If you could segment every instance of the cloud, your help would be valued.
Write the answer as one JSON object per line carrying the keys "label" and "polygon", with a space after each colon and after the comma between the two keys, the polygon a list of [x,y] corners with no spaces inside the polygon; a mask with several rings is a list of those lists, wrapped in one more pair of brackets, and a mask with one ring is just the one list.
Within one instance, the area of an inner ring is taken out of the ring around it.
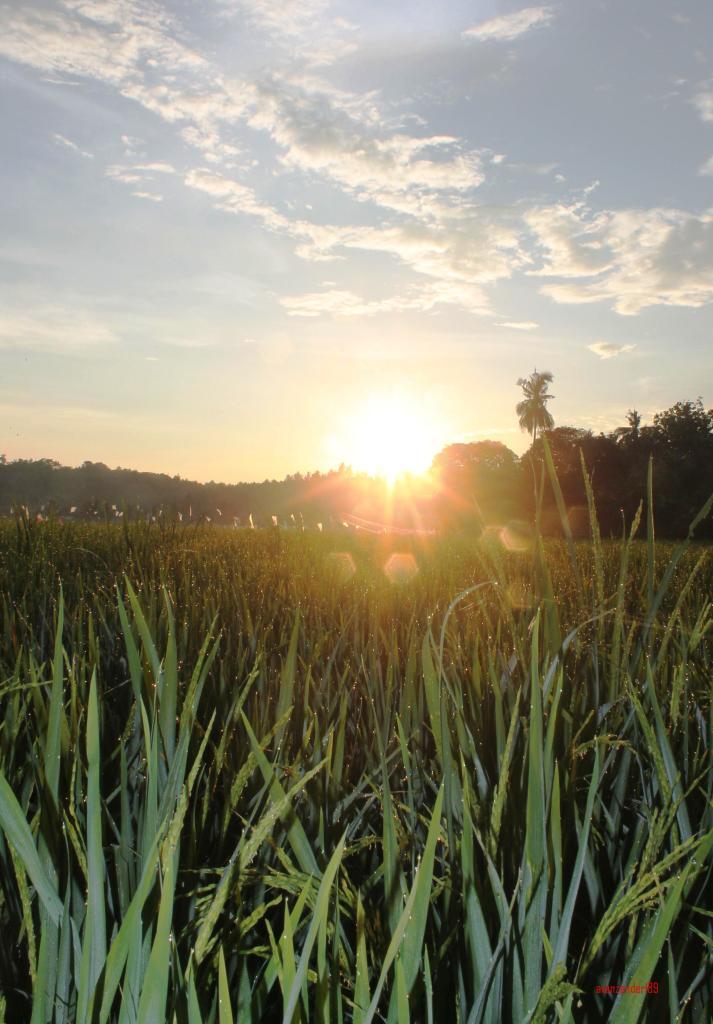
{"label": "cloud", "polygon": [[175,174],[176,170],[174,166],[166,162],[152,162],[154,163],[139,164],[135,166],[135,170],[139,171],[148,175],[152,175],[157,173],[164,174]]}
{"label": "cloud", "polygon": [[315,317],[323,315],[329,315],[346,317],[368,315],[384,311],[392,300],[380,301],[367,301],[350,291],[346,290],[333,289],[328,291],[307,293],[299,296],[285,296],[280,299],[280,304],[288,311],[289,315],[304,317]]}
{"label": "cloud", "polygon": [[[418,299],[409,298],[407,308],[432,308],[435,304],[449,301],[481,313],[488,308],[481,285],[509,276],[524,260],[514,228],[501,213],[454,202],[447,185],[473,185],[473,178],[458,178],[459,171],[448,160],[437,167],[435,184],[431,167],[413,155],[433,146],[450,146],[454,140],[445,137],[418,139],[398,135],[379,143],[366,120],[351,113],[345,120],[352,123],[351,136],[361,127],[361,132],[343,153],[340,142],[342,136],[315,118],[305,130],[313,133],[307,145],[299,132],[299,160],[292,149],[290,159],[312,169],[325,169],[329,178],[338,178],[361,198],[399,209],[407,221],[370,226],[317,224],[303,219],[292,219],[260,200],[251,187],[206,168],[190,171],[184,183],[209,195],[217,209],[259,217],[268,227],[297,239],[296,254],[311,262],[344,259],[346,251],[355,249],[392,256],[403,265],[432,280],[421,286]],[[372,312],[375,306],[338,297],[340,313]],[[299,315],[311,315],[313,302],[329,313],[331,298],[315,300],[312,292],[308,302],[300,302]],[[267,130],[275,126],[283,114],[273,108]],[[360,151],[352,158],[357,142]],[[435,186],[429,194],[427,182]],[[404,308],[400,299],[395,307]]]}
{"label": "cloud", "polygon": [[318,19],[324,14],[329,5],[329,0],[220,0],[227,12],[238,10],[244,13],[252,22],[270,30],[292,36],[300,35],[313,26]]}
{"label": "cloud", "polygon": [[[391,297],[365,298],[347,288],[305,289],[303,295],[289,296],[284,308],[294,315],[369,315],[376,311],[431,311],[448,302],[475,314],[491,313],[487,287],[520,271],[542,279],[542,291],[558,303],[608,302],[621,314],[633,314],[652,305],[700,306],[713,300],[713,213],[695,214],[679,210],[593,210],[585,189],[577,201],[495,207],[481,200],[483,182],[505,159],[491,149],[477,148],[453,134],[435,133],[420,118],[399,118],[378,92],[347,92],[317,74],[306,55],[316,35],[327,45],[337,21],[329,17],[327,0],[290,0],[286,8],[275,0],[227,0],[222,6],[283,46],[267,75],[252,81],[224,73],[196,47],[187,31],[167,9],[152,0],[56,0],[56,6],[10,5],[4,9],[0,54],[62,82],[90,78],[159,117],[183,143],[200,154],[191,170],[181,172],[183,183],[226,214],[250,216],[292,241],[296,255],[309,262],[348,260],[355,251],[373,254],[403,271]],[[124,135],[125,158],[106,167],[107,177],[130,188],[137,198],[161,202],[159,180],[178,173],[172,163],[148,157],[139,141]],[[468,38],[509,41],[553,21],[555,6],[536,6],[486,21],[466,31]],[[290,203],[292,192],[278,210],[265,196],[266,181],[286,175],[297,190],[323,189],[324,209],[308,221],[295,212],[313,205]],[[701,82],[694,100],[703,118],[713,120],[713,82]],[[253,150],[265,163],[250,162],[242,147],[251,130],[262,134]],[[535,330],[534,321],[503,321],[508,330]],[[73,141],[56,134],[56,144],[81,153]],[[548,174],[558,165],[542,165]],[[709,160],[700,173],[711,173]],[[340,28],[350,36],[353,25]]]}
{"label": "cloud", "polygon": [[705,122],[713,122],[713,81],[701,84],[698,92],[694,95],[692,101],[698,112],[701,118]]}
{"label": "cloud", "polygon": [[54,143],[75,153],[78,155],[88,159],[94,159],[94,154],[81,149],[76,143],[64,136],[58,133],[53,133],[51,137]]}
{"label": "cloud", "polygon": [[431,280],[422,286],[422,295],[429,295],[428,309],[436,303],[451,302],[473,312],[483,313],[491,311],[482,286],[511,276],[515,269],[527,264],[527,257],[520,247],[517,226],[506,219],[500,211],[483,207],[466,219],[453,222],[427,224],[415,222],[369,227],[354,226],[344,227],[316,225],[301,221],[292,226],[294,233],[300,232],[308,239],[297,247],[297,253],[307,259],[325,259],[353,248],[393,256],[400,264]]}
{"label": "cloud", "polygon": [[119,2],[82,2],[78,0],[62,0],[56,10],[34,9],[27,5],[5,11],[0,51],[11,59],[55,75],[88,77],[104,81],[123,89],[142,80],[143,61],[152,60],[152,72],[159,81],[171,71],[194,73],[207,70],[207,63],[169,32],[170,23],[166,14],[153,3],[140,4],[135,0]]}
{"label": "cloud", "polygon": [[383,124],[384,119],[371,96],[357,96],[337,90],[311,78],[291,79],[275,77],[258,87],[254,111],[248,120],[251,127],[267,132],[281,150],[281,161],[284,166],[327,178],[362,200],[372,200],[378,205],[402,209],[407,196],[409,200],[408,210],[417,211],[419,200],[430,193],[449,192],[462,193],[476,188],[484,181],[483,154],[476,150],[463,151],[459,140],[451,136],[416,136],[400,132],[385,132]]}
{"label": "cloud", "polygon": [[203,122],[197,125],[191,123],[180,129],[180,136],[188,145],[200,151],[208,162],[215,164],[232,163],[240,153],[240,149],[231,143],[224,141],[221,127],[207,118]]}
{"label": "cloud", "polygon": [[0,314],[0,349],[29,350],[60,354],[83,351],[116,343],[118,339],[114,332],[90,313],[60,307],[46,308],[42,313],[31,313],[7,311]]}
{"label": "cloud", "polygon": [[134,155],[137,149],[141,146],[142,140],[136,137],[131,136],[127,134],[121,134],[120,139],[125,148],[127,156]]}
{"label": "cloud", "polygon": [[155,180],[157,175],[171,175],[176,173],[176,169],[171,164],[164,162],[155,162],[142,164],[122,165],[110,165],[105,170],[105,175],[115,181],[130,186],[143,186],[132,190],[132,195],[157,202],[163,201],[163,195],[150,190],[150,186]]}
{"label": "cloud", "polygon": [[699,175],[708,176],[713,176],[713,154],[699,169]]}
{"label": "cloud", "polygon": [[290,223],[287,218],[272,207],[259,201],[253,189],[247,186],[207,169],[194,169],[186,174],[184,181],[187,186],[211,196],[215,208],[234,214],[241,213],[258,217],[266,226],[276,230],[290,230]]}
{"label": "cloud", "polygon": [[607,244],[607,232],[610,226],[610,217],[605,213],[593,215],[582,201],[569,204],[564,203],[532,208],[524,214],[524,221],[533,233],[544,256],[544,265],[529,273],[543,276],[578,277],[601,273],[612,265],[613,255]]}
{"label": "cloud", "polygon": [[184,129],[193,126],[196,134],[190,142],[208,155],[214,140],[223,145],[216,126],[237,123],[248,110],[250,89],[246,83],[226,78],[201,54],[182,41],[184,34],[179,26],[163,8],[147,0],[60,0],[56,9],[34,8],[28,5],[6,8],[3,13],[3,30],[0,36],[0,55],[63,81],[85,78],[104,83],[163,119]]}
{"label": "cloud", "polygon": [[218,0],[223,14],[227,18],[240,14],[253,26],[263,31],[274,45],[281,46],[294,58],[298,58],[309,66],[316,67],[329,65],[355,51],[357,46],[356,42],[345,38],[345,34],[353,32],[356,26],[344,18],[329,16],[330,0]]}
{"label": "cloud", "polygon": [[[394,217],[377,225],[332,225],[288,217],[261,201],[249,185],[205,168],[188,173],[185,184],[211,195],[214,205],[225,211],[259,216],[269,228],[283,232],[297,240],[296,255],[313,262],[341,259],[352,249],[388,255],[426,279],[409,298],[395,297],[391,309],[429,309],[448,301],[480,314],[490,309],[482,285],[508,277],[526,261],[510,214],[475,205],[471,196],[484,180],[483,163],[493,155],[489,151],[465,150],[460,140],[450,135],[417,134],[386,130],[387,121],[372,94],[354,95],[309,76],[291,77],[276,75],[256,88],[255,103],[249,118],[250,127],[267,134],[278,147],[280,163],[288,170],[325,180],[356,200],[388,210]],[[311,292],[288,305],[293,315],[365,315],[388,307],[350,295]]]}
{"label": "cloud", "polygon": [[525,331],[529,331],[537,329],[540,325],[536,322],[532,321],[511,321],[507,322],[501,322],[496,325],[500,327]]}
{"label": "cloud", "polygon": [[526,8],[508,15],[498,16],[485,21],[465,30],[462,34],[465,38],[474,39],[481,41],[511,41],[536,28],[543,27],[552,21],[554,14],[553,8],[548,6],[540,6]]}
{"label": "cloud", "polygon": [[543,261],[541,266],[527,272],[536,275],[570,279],[563,282],[547,284],[540,290],[559,303],[584,303],[608,301],[619,314],[633,315],[648,307],[658,305],[700,307],[713,301],[713,213],[695,214],[680,210],[659,208],[593,212],[579,201],[568,206],[562,204],[532,209],[525,216],[525,222],[533,233]]}
{"label": "cloud", "polygon": [[[60,0],[55,10],[21,7],[9,13],[0,42],[0,54],[62,79],[90,78],[108,85],[170,124],[185,143],[200,152],[205,164],[183,174],[184,185],[207,195],[214,206],[227,213],[258,217],[266,227],[294,239],[297,255],[310,261],[341,259],[352,249],[388,255],[420,276],[418,297],[407,300],[425,308],[449,301],[481,313],[488,307],[482,285],[509,276],[523,261],[511,223],[474,204],[473,193],[482,183],[493,152],[469,148],[453,135],[428,133],[420,122],[413,131],[393,127],[393,116],[375,94],[346,92],[303,68],[290,74],[277,70],[259,84],[225,76],[186,41],[186,33],[166,10],[147,0]],[[287,215],[261,199],[258,187],[240,179],[253,168],[235,165],[242,153],[234,134],[249,127],[264,134],[277,149],[278,169],[325,182],[353,200],[375,206],[381,211],[381,224],[340,226],[316,224]],[[224,5],[273,33],[306,33],[313,48],[313,20],[326,16],[326,3],[291,3],[286,13],[274,0],[247,0]],[[107,166],[105,173],[112,180],[128,186],[138,198],[160,200],[155,177],[176,172],[173,165],[136,156],[139,141],[127,135],[122,138],[129,160]]]}
{"label": "cloud", "polygon": [[604,341],[599,341],[586,346],[589,350],[599,357],[604,360],[616,357],[622,354],[633,350],[636,346],[631,344],[622,345]]}
{"label": "cloud", "polygon": [[143,174],[133,168],[129,168],[118,165],[110,165],[105,170],[105,175],[111,179],[127,185],[132,185],[140,183],[143,179]]}
{"label": "cloud", "polygon": [[[63,79],[89,78],[114,87],[122,96],[138,103],[174,127],[186,144],[200,151],[207,162],[227,168],[241,156],[233,132],[246,124],[267,133],[279,148],[284,167],[324,176],[360,199],[373,198],[378,204],[421,213],[434,206],[434,193],[445,191],[466,192],[483,182],[482,157],[478,151],[464,151],[458,139],[448,136],[418,136],[385,130],[383,112],[378,109],[373,94],[357,95],[339,89],[305,72],[288,77],[277,73],[260,85],[244,79],[228,77],[184,40],[186,34],[165,10],[150,2],[134,0],[60,0],[57,9],[33,9],[26,5],[9,11],[4,20],[0,55]],[[298,30],[325,9],[324,3],[289,3],[287,12],[271,0],[252,0],[238,6],[252,18],[284,31]],[[120,170],[114,166],[112,176],[138,174],[138,168]],[[314,49],[313,33],[308,44]]]}
{"label": "cloud", "polygon": [[410,287],[402,294],[374,300],[365,299],[348,290],[336,289],[320,292],[312,292],[296,296],[284,296],[279,300],[290,316],[311,317],[325,316],[342,317],[370,316],[379,313],[417,312],[421,314],[431,312],[440,304],[456,304],[476,314],[487,315],[490,311],[488,300],[482,289],[466,287],[455,282],[436,281]]}

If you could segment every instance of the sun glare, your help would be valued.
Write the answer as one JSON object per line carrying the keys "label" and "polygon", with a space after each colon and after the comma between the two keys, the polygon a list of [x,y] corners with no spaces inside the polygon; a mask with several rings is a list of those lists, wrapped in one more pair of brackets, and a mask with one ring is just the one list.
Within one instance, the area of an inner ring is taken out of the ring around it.
{"label": "sun glare", "polygon": [[358,411],[349,424],[346,446],[346,459],[354,469],[385,478],[392,483],[403,474],[422,474],[428,469],[441,444],[439,439],[442,432],[428,415],[427,410],[418,407],[416,402],[400,395],[373,397]]}

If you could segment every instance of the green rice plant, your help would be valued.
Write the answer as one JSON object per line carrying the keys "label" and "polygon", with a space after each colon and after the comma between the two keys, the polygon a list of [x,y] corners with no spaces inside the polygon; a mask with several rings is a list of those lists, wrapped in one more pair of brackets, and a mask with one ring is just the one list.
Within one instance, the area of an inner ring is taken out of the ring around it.
{"label": "green rice plant", "polygon": [[[602,538],[585,469],[592,539],[574,541],[547,447],[538,492],[551,485],[562,517],[563,542],[533,536],[530,550],[510,551],[493,535],[417,539],[135,525],[0,521],[0,921],[8,941],[0,945],[0,1012],[8,1021],[212,1024],[367,1022],[703,1021],[713,998],[713,795],[711,669],[713,553],[689,538],[678,547],[655,541],[650,483],[645,540],[637,540],[641,510],[617,542]],[[413,555],[419,571],[409,581],[392,582],[383,569],[392,552]],[[659,994],[608,993],[607,986],[654,984]],[[352,561],[354,574],[335,573],[335,555]]]}

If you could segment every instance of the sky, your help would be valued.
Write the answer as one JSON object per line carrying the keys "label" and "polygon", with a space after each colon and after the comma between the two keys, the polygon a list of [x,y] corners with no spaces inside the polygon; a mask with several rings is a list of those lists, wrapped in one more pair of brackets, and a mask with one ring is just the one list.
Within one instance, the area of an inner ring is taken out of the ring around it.
{"label": "sky", "polygon": [[16,0],[0,4],[0,447],[8,458],[48,457],[73,466],[87,460],[208,480],[262,480],[349,463],[358,425],[372,407],[392,401],[424,418],[436,449],[451,441],[499,440],[520,453],[529,441],[516,425],[517,379],[536,368],[554,373],[552,412],[557,423],[609,430],[636,407],[646,420],[680,399],[713,399],[713,7],[709,0],[577,0],[534,6],[491,0],[379,0]]}

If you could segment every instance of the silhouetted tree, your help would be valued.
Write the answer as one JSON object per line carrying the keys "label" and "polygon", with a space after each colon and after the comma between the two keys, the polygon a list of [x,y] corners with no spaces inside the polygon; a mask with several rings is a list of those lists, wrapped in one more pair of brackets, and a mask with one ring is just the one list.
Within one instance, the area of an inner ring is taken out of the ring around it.
{"label": "silhouetted tree", "polygon": [[[647,446],[653,456],[655,512],[659,528],[669,535],[680,535],[686,532],[689,523],[713,491],[713,410],[706,410],[700,398],[696,401],[677,402],[670,408],[654,415],[653,428],[648,428],[646,436]],[[709,522],[708,536],[713,532]]]}
{"label": "silhouetted tree", "polygon": [[523,389],[523,400],[517,404],[516,411],[521,429],[526,430],[532,435],[533,445],[536,440],[538,431],[550,429],[554,426],[554,420],[547,408],[547,402],[555,397],[547,392],[549,385],[553,380],[553,374],[548,371],[539,372],[535,369],[529,377],[517,379],[517,385]]}
{"label": "silhouetted tree", "polygon": [[442,520],[451,525],[465,526],[474,519],[480,523],[504,522],[520,515],[522,468],[516,455],[502,443],[486,440],[481,442],[452,444],[443,449],[433,460],[433,470],[440,484],[441,494],[438,504]]}
{"label": "silhouetted tree", "polygon": [[677,450],[678,455],[701,455],[701,446],[707,448],[713,438],[713,410],[705,410],[700,396],[695,402],[678,402],[668,409],[655,415],[653,422],[654,428],[661,442],[668,447]]}
{"label": "silhouetted tree", "polygon": [[640,440],[641,415],[636,409],[627,411],[627,426],[616,428],[613,435],[619,443],[630,444],[635,444]]}
{"label": "silhouetted tree", "polygon": [[[628,489],[627,474],[627,450],[617,444],[614,434],[607,435],[573,427],[563,426],[544,431],[523,457],[524,462],[541,463],[544,438],[548,443],[572,529],[581,536],[589,533],[589,517],[582,465],[582,458],[591,481],[600,527],[604,533],[618,532],[621,521],[621,510],[624,505],[624,491]],[[546,493],[548,505],[544,519],[545,525],[559,531],[560,518],[554,502],[554,496],[548,488]],[[638,505],[639,495],[634,506]]]}

